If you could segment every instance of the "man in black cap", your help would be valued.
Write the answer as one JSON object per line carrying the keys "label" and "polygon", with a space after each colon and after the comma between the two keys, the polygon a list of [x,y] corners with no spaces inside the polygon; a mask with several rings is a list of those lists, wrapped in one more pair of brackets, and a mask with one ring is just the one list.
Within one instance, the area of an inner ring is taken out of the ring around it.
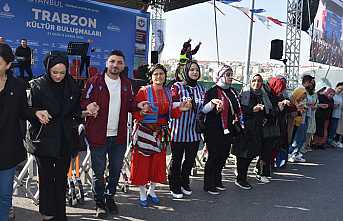
{"label": "man in black cap", "polygon": [[[20,77],[23,78],[24,78],[24,72],[25,70],[28,75],[30,81],[31,80],[33,76],[31,65],[32,52],[30,47],[28,47],[27,43],[27,39],[21,39],[21,45],[16,49],[15,54],[18,58],[17,58],[19,62]],[[20,56],[20,60],[19,58]]]}

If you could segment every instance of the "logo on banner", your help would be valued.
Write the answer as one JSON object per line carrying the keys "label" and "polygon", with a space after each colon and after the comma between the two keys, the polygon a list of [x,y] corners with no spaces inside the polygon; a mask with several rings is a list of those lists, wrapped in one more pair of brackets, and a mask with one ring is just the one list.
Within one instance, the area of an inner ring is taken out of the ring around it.
{"label": "logo on banner", "polygon": [[107,30],[116,32],[120,32],[120,28],[117,26],[111,23],[110,22],[107,26]]}
{"label": "logo on banner", "polygon": [[5,3],[1,8],[0,17],[7,18],[14,18],[15,16],[15,15],[11,13],[11,9],[8,3]]}
{"label": "logo on banner", "polygon": [[136,29],[139,30],[143,31],[147,31],[147,18],[137,16],[136,19]]}

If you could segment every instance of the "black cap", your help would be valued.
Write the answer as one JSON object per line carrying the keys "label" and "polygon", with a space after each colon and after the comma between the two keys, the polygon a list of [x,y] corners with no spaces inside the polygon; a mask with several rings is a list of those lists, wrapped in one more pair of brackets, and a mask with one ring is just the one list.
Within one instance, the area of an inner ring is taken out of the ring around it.
{"label": "black cap", "polygon": [[1,57],[7,62],[5,63],[9,63],[13,61],[15,57],[10,46],[6,44],[2,43],[0,45],[0,57]]}
{"label": "black cap", "polygon": [[65,65],[68,72],[69,63],[68,59],[69,58],[61,53],[59,53],[53,54],[55,53],[49,53],[44,59],[44,65],[47,73],[49,73],[51,68],[57,64],[61,64],[60,63]]}
{"label": "black cap", "polygon": [[302,76],[302,83],[308,82],[313,80],[314,79],[316,78],[308,74],[306,74]]}

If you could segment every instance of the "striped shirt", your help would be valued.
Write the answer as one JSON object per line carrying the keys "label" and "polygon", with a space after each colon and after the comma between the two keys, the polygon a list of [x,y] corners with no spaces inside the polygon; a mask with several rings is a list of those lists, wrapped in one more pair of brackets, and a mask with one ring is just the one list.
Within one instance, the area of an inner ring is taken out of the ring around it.
{"label": "striped shirt", "polygon": [[194,99],[195,108],[185,112],[182,112],[181,117],[176,119],[172,118],[170,121],[169,126],[171,130],[171,142],[193,142],[201,140],[201,134],[195,131],[196,123],[196,115],[203,109],[205,91],[204,87],[198,84],[194,87],[187,86],[184,82],[175,82],[171,88],[172,92],[172,98],[173,102],[181,102],[189,100],[192,98]]}

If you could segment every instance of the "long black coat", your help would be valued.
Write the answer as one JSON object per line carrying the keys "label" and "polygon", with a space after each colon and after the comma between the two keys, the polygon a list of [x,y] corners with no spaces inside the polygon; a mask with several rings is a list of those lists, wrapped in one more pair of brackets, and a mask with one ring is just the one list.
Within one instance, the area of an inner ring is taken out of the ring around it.
{"label": "long black coat", "polygon": [[34,116],[34,111],[28,108],[26,90],[26,85],[22,82],[14,77],[9,73],[6,75],[8,76],[6,84],[4,90],[0,92],[1,95],[2,109],[0,117],[0,170],[12,168],[18,164],[26,159],[26,152],[24,146],[23,140],[24,136],[23,125],[25,123],[24,119],[30,118]]}
{"label": "long black coat", "polygon": [[242,105],[243,115],[245,128],[244,129],[244,134],[241,138],[239,142],[233,144],[231,151],[232,154],[238,157],[247,158],[253,158],[259,155],[261,151],[262,147],[262,141],[263,133],[262,135],[263,126],[263,122],[265,118],[265,112],[253,112],[253,107],[262,102],[260,98],[251,92],[242,92],[245,93],[250,93],[250,100],[248,106]]}
{"label": "long black coat", "polygon": [[[40,157],[45,157],[58,158],[69,155],[72,149],[72,128],[75,121],[74,119],[81,116],[80,99],[80,90],[75,80],[69,75],[66,76],[64,88],[63,102],[60,104],[51,89],[51,80],[47,74],[30,82],[31,88],[31,94],[32,106],[40,109],[47,110],[52,117],[47,125],[42,126],[38,120],[31,120],[29,124],[29,129],[27,135],[27,140],[30,145],[28,145],[28,152]],[[41,128],[41,134],[39,132]]]}

